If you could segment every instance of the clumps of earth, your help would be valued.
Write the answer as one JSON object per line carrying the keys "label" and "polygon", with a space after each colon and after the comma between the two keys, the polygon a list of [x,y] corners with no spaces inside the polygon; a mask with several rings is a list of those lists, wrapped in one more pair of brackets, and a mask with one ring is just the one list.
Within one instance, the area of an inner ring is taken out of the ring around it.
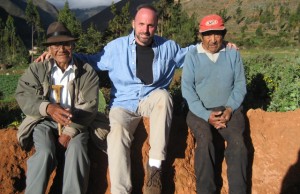
{"label": "clumps of earth", "polygon": [[[247,113],[247,127],[245,133],[245,141],[249,152],[248,183],[248,192],[254,194],[300,194],[300,108],[294,111],[284,112],[266,112],[260,109],[252,110],[251,108]],[[185,118],[182,116],[175,116],[173,120],[169,143],[167,160],[163,164],[163,194],[196,194],[194,170],[194,149],[195,145],[193,137],[185,123]],[[12,127],[5,129],[0,129],[0,194],[20,194],[24,193],[26,185],[26,161],[34,152],[34,148],[29,151],[25,151],[21,149],[17,142],[16,135],[17,128]],[[133,194],[141,194],[143,189],[144,181],[144,165],[148,159],[148,155],[149,146],[148,141],[149,123],[147,117],[140,124],[135,135],[135,139],[133,143],[131,155],[132,159],[132,172]],[[108,168],[107,155],[90,143],[89,146],[89,152],[91,163],[88,194],[109,194],[110,190],[109,173]],[[226,175],[226,161],[222,160],[222,155],[226,144],[221,139],[218,153],[221,155],[218,169],[220,173],[218,178],[220,187],[220,194],[228,194],[228,183]],[[51,175],[47,189],[47,193],[52,193],[56,194],[61,193],[62,175],[62,167],[58,166],[56,170]]]}

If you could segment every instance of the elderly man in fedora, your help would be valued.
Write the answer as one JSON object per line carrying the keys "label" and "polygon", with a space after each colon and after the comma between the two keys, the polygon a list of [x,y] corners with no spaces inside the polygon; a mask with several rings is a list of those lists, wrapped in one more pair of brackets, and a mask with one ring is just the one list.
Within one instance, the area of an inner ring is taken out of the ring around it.
{"label": "elderly man in fedora", "polygon": [[[98,103],[99,79],[97,74],[89,64],[80,62],[71,56],[77,39],[73,37],[68,29],[61,22],[55,22],[49,25],[47,32],[47,41],[43,44],[48,47],[48,51],[52,54],[53,58],[37,63],[32,63],[19,80],[16,92],[16,98],[19,105],[26,117],[18,129],[18,140],[23,148],[27,148],[33,144],[36,151],[27,161],[27,171],[26,188],[25,193],[30,194],[40,194],[45,193],[50,175],[57,165],[57,159],[56,155],[58,147],[64,151],[64,164],[62,193],[82,194],[87,192],[90,163],[87,151],[87,147],[89,136],[87,127],[93,120],[97,113]],[[60,94],[60,101],[57,103],[57,96],[56,92]],[[60,126],[62,129],[62,134],[57,133]],[[53,85],[62,89],[55,91]]]}
{"label": "elderly man in fedora", "polygon": [[245,126],[244,116],[242,110],[242,105],[246,92],[246,84],[242,60],[239,52],[234,49],[229,49],[222,44],[227,31],[221,17],[213,14],[204,17],[200,23],[200,36],[203,41],[187,53],[185,58],[182,77],[182,93],[188,104],[190,110],[187,116],[187,123],[193,133],[196,141],[195,156],[195,162],[196,186],[198,194],[214,194],[218,189],[215,182],[215,174],[216,166],[214,141],[217,135],[221,135],[224,140],[228,142],[225,152],[225,158],[228,166],[227,170],[230,194],[246,194],[246,180],[247,156],[247,150],[244,143],[243,134]]}

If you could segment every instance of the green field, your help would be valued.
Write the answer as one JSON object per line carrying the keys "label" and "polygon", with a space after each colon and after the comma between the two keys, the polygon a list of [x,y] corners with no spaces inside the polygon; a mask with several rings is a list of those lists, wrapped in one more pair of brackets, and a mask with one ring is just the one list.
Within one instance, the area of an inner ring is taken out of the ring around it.
{"label": "green field", "polygon": [[16,89],[18,80],[20,76],[21,75],[15,75],[7,74],[9,75],[3,74],[5,75],[0,75],[0,102],[3,101],[3,102],[10,101],[14,98],[14,94]]}

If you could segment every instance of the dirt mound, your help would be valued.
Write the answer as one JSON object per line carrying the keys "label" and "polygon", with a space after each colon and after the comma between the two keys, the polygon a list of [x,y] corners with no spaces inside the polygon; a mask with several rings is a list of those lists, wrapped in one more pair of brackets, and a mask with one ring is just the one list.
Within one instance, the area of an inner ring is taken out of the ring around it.
{"label": "dirt mound", "polygon": [[[300,194],[300,109],[293,111],[283,113],[267,112],[258,109],[247,111],[247,128],[245,134],[245,138],[249,154],[248,183],[249,193],[256,194],[264,193],[269,194],[279,193],[284,194]],[[193,149],[194,145],[194,140],[187,127],[184,118],[175,116],[173,120],[167,159],[163,165],[163,194],[196,194],[195,190],[194,161],[194,153]],[[0,129],[0,148],[1,152],[0,163],[0,193],[4,194],[19,193],[24,193],[26,172],[26,161],[29,156],[33,154],[34,150],[27,152],[21,150],[16,140],[16,129]],[[132,149],[132,169],[133,193],[138,194],[142,193],[144,177],[143,165],[147,161],[149,146],[147,142],[148,124],[147,118],[140,125],[136,134]],[[89,153],[91,161],[91,169],[88,193],[93,194],[108,194],[110,188],[107,155],[100,151],[91,144],[89,146]],[[47,193],[60,193],[61,179],[61,169],[58,167],[56,171],[51,176],[48,187]],[[221,194],[228,194],[228,182],[226,176],[226,164],[224,160],[220,165],[221,175],[220,173]]]}

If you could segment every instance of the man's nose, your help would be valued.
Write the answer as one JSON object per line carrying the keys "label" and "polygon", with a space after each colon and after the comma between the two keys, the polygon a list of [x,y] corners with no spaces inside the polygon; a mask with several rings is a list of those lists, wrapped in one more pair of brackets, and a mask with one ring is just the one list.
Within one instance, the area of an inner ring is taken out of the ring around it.
{"label": "man's nose", "polygon": [[213,33],[210,37],[210,40],[213,42],[215,42],[215,35]]}
{"label": "man's nose", "polygon": [[142,29],[144,33],[145,33],[149,32],[149,28],[146,24]]}

